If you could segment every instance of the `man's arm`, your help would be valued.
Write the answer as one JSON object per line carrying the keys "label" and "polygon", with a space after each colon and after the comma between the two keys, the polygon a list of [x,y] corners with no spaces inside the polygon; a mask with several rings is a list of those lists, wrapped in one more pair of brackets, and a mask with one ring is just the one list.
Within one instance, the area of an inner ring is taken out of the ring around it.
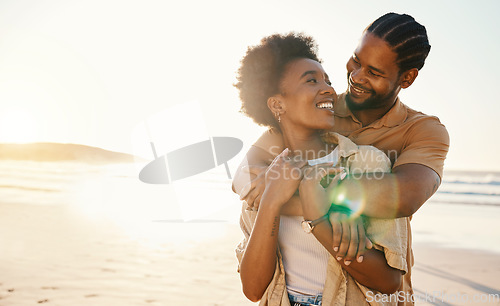
{"label": "man's arm", "polygon": [[[383,218],[392,218],[407,217],[413,215],[437,190],[441,182],[439,175],[429,167],[418,164],[406,164],[395,167],[392,173],[373,173],[353,178],[346,178],[341,184],[346,199],[356,199],[362,194],[368,204],[363,207],[362,214],[370,217]],[[264,186],[263,180],[259,180],[256,170],[260,167],[263,173],[267,165],[258,159],[258,155],[271,156],[266,151],[253,146],[247,154],[249,165],[249,169],[254,169],[246,172],[241,169],[246,164],[246,160],[239,166],[233,181],[233,190],[242,196],[252,206],[258,206]],[[301,215],[300,208],[300,199],[294,196],[289,204],[283,206],[284,214],[295,215]],[[243,191],[245,184],[247,189]]]}
{"label": "man's arm", "polygon": [[[339,257],[339,253],[334,249],[332,244],[333,236],[332,226],[330,222],[323,222],[314,227],[312,232],[317,239],[325,248],[328,252],[334,256],[348,273],[361,284],[386,294],[390,294],[396,291],[400,287],[402,275],[402,271],[389,266],[386,260],[383,252],[373,249],[366,250],[363,256],[363,261],[343,261],[344,258]],[[330,204],[329,198],[323,187],[319,183],[320,179],[331,170],[315,167],[311,167],[305,175],[300,185],[300,190],[305,220],[314,220],[329,212]],[[358,241],[358,235],[351,232],[347,232],[343,231],[342,234],[351,236],[351,240]]]}
{"label": "man's arm", "polygon": [[254,202],[258,197],[259,201],[265,186],[264,181],[264,176],[266,168],[270,165],[274,158],[270,153],[256,146],[251,146],[245,157],[238,167],[232,182],[232,191],[240,195],[240,199],[245,200],[250,207],[254,207]]}
{"label": "man's arm", "polygon": [[370,180],[365,177],[356,181],[346,180],[344,186],[348,196],[354,196],[362,190],[367,204],[362,213],[368,216],[386,218],[407,217],[413,214],[435,193],[441,182],[441,177],[450,141],[448,132],[436,117],[427,117],[416,121],[405,133],[404,146],[396,157],[391,174],[386,174],[380,179],[374,179]]}
{"label": "man's arm", "polygon": [[344,194],[346,199],[357,199],[362,195],[367,204],[363,208],[362,214],[370,217],[383,218],[393,218],[406,217],[410,216],[418,210],[437,190],[441,182],[439,175],[429,167],[419,164],[405,164],[395,167],[392,173],[373,173],[367,174],[361,177],[350,178],[346,178],[339,186]]}

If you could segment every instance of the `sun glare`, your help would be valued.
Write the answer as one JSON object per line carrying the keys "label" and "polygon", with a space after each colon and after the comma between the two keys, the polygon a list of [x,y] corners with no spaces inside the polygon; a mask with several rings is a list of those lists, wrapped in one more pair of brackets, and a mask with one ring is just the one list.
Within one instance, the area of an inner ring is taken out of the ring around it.
{"label": "sun glare", "polygon": [[37,132],[35,119],[33,117],[30,113],[23,110],[10,110],[0,115],[0,142],[7,143],[23,143],[32,142],[36,141]]}

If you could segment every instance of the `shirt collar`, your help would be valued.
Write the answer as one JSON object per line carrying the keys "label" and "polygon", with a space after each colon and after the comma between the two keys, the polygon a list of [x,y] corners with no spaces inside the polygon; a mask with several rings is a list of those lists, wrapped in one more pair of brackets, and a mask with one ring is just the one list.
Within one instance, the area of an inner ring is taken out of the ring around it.
{"label": "shirt collar", "polygon": [[355,117],[352,113],[347,106],[345,98],[346,97],[346,93],[344,93],[340,95],[339,94],[338,99],[334,106],[334,110],[335,116],[343,117],[347,117],[351,116],[354,120],[355,118]]}
{"label": "shirt collar", "polygon": [[358,146],[348,138],[337,133],[333,132],[327,132],[321,135],[323,141],[327,143],[333,144],[337,144],[336,151],[338,148],[338,156],[341,157],[346,158],[354,154],[358,153]]}
{"label": "shirt collar", "polygon": [[[405,121],[407,117],[407,111],[406,106],[402,103],[398,97],[395,103],[391,109],[381,118],[369,125],[376,128],[384,126],[389,127],[393,127],[399,125]],[[353,121],[359,123],[359,120],[356,118],[348,107],[345,99],[346,93],[342,93],[339,97],[337,102],[334,108],[335,116],[342,117],[351,117]]]}

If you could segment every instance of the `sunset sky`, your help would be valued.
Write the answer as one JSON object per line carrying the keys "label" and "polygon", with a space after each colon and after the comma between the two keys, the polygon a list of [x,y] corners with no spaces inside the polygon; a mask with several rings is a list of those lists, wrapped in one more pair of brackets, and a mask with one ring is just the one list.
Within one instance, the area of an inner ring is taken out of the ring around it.
{"label": "sunset sky", "polygon": [[[497,57],[500,52],[500,2],[496,1],[335,1],[114,1],[110,0],[90,1],[0,1],[0,142],[38,142],[42,141],[78,143],[141,155],[151,140],[160,143],[170,143],[186,135],[202,138],[210,136],[231,136],[241,138],[247,147],[264,131],[238,112],[239,104],[236,90],[232,87],[239,62],[249,45],[255,44],[264,36],[277,32],[301,31],[314,37],[319,45],[319,54],[337,92],[345,91],[347,85],[345,64],[352,53],[363,30],[370,22],[387,12],[409,13],[426,26],[432,47],[430,54],[415,83],[400,94],[402,101],[413,108],[439,117],[451,135],[451,147],[445,169],[500,170],[500,144],[495,140],[500,129],[500,99],[495,89],[499,80],[500,62]],[[160,154],[170,149],[164,146]]]}

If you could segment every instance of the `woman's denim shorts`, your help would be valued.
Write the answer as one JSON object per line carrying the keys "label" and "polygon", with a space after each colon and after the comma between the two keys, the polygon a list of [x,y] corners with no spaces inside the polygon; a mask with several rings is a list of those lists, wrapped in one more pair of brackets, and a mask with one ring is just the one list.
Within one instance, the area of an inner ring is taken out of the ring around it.
{"label": "woman's denim shorts", "polygon": [[317,305],[321,305],[322,297],[322,295],[310,296],[312,295],[295,295],[289,294],[289,299],[292,306],[302,306]]}

